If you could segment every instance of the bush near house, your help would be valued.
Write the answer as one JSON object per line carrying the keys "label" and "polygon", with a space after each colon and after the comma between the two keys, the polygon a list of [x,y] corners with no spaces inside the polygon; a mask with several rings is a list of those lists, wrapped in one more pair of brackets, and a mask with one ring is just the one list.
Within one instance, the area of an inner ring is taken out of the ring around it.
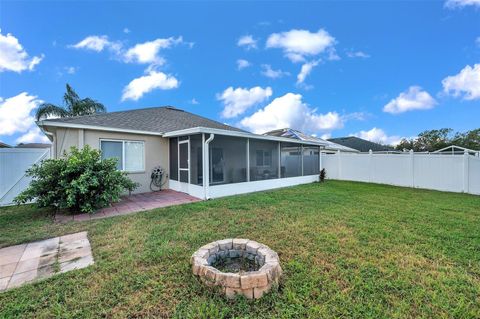
{"label": "bush near house", "polygon": [[34,200],[39,207],[52,207],[58,210],[68,210],[74,213],[93,213],[98,209],[107,206],[111,203],[119,200],[121,195],[125,190],[132,191],[138,186],[128,178],[125,173],[116,169],[116,159],[101,159],[101,152],[87,146],[80,150],[74,146],[63,158],[45,160],[41,164],[32,166],[27,172],[27,176],[31,176],[33,179],[29,187],[17,196],[14,201],[19,205]]}

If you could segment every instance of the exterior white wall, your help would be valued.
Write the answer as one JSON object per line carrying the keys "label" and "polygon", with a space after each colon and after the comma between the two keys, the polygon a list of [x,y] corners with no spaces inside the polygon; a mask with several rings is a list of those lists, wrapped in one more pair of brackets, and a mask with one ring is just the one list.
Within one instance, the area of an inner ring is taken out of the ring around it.
{"label": "exterior white wall", "polygon": [[[218,185],[211,185],[208,190],[207,198],[216,198],[228,196],[248,193],[297,185],[311,183],[319,180],[319,175],[309,175],[311,176],[306,176],[286,178],[247,182]],[[183,183],[171,180],[170,183],[170,188],[177,191],[184,191],[188,188],[188,194],[197,198],[206,199],[204,193],[204,188],[201,186]]]}
{"label": "exterior white wall", "polygon": [[197,198],[204,199],[205,199],[203,186],[195,185],[194,184],[182,183],[178,181],[172,180],[170,180],[169,184],[169,188],[173,190],[181,192],[185,192],[185,191],[190,195]]}
{"label": "exterior white wall", "polygon": [[44,149],[34,148],[30,149],[26,148],[16,149],[18,148],[8,148],[4,149],[0,149],[0,206],[9,205],[13,204],[13,199],[30,185],[31,178],[25,176],[25,171],[34,164],[46,159],[50,158],[51,148],[42,148]]}
{"label": "exterior white wall", "polygon": [[221,197],[267,190],[292,186],[303,184],[311,183],[319,180],[319,175],[311,175],[309,176],[305,176],[285,178],[256,181],[211,186],[209,188],[210,198],[217,198]]}
{"label": "exterior white wall", "polygon": [[480,157],[468,155],[455,155],[417,154],[413,153],[407,154],[365,154],[337,153],[335,154],[322,154],[322,168],[326,168],[327,178],[332,179],[359,181],[437,190],[455,192],[464,192],[474,194],[480,194]]}

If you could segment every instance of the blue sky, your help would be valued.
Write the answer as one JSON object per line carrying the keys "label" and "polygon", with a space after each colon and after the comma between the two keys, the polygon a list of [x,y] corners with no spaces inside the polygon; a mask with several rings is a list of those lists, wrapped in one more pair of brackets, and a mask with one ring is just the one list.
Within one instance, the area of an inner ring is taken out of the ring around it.
{"label": "blue sky", "polygon": [[256,132],[289,126],[322,137],[354,135],[385,143],[394,143],[402,137],[412,137],[424,130],[447,127],[462,131],[480,127],[480,0],[451,0],[445,1],[361,2],[194,2],[164,3],[140,2],[1,2],[0,19],[0,140],[11,144],[45,140],[34,124],[32,116],[41,101],[60,104],[66,83],[72,84],[81,97],[91,97],[101,102],[111,111],[169,105]]}

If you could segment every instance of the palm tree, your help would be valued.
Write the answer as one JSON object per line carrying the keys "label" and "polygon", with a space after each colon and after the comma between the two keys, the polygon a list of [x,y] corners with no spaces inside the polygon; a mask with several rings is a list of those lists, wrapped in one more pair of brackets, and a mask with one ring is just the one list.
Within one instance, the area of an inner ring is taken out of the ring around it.
{"label": "palm tree", "polygon": [[67,82],[66,87],[66,92],[63,98],[64,106],[58,106],[54,104],[50,103],[45,103],[41,104],[37,110],[36,115],[37,121],[46,118],[50,116],[55,117],[70,117],[84,115],[90,115],[90,114],[106,112],[106,107],[102,104],[90,98],[81,99],[71,86]]}

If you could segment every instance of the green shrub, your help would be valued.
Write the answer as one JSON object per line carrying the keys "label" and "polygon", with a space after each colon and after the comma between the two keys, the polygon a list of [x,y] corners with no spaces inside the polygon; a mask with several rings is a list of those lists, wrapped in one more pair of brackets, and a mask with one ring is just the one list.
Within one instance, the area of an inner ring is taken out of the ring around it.
{"label": "green shrub", "polygon": [[74,213],[93,213],[98,209],[107,206],[111,203],[119,200],[122,193],[126,190],[131,191],[138,186],[128,178],[125,173],[116,169],[116,159],[102,159],[100,151],[92,149],[87,145],[81,151],[75,147],[71,148],[69,153],[58,159],[49,159],[32,166],[27,172],[27,176],[32,176],[32,181],[28,188],[18,195],[14,200],[18,204],[26,203],[34,199],[39,207],[52,207],[56,209],[68,210]]}

